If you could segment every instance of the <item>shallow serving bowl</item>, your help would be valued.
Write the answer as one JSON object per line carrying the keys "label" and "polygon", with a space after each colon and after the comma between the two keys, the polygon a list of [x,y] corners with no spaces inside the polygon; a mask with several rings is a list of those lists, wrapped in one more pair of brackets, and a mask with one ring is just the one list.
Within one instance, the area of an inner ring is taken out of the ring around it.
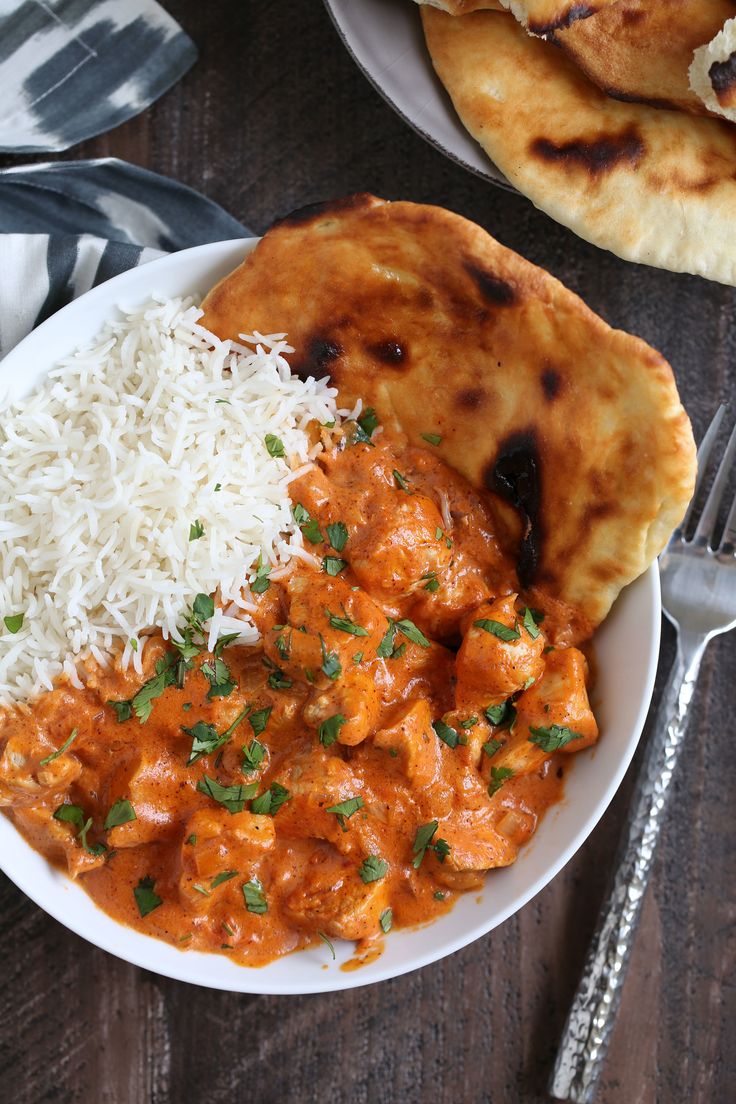
{"label": "shallow serving bowl", "polygon": [[325,0],[325,5],[346,48],[362,72],[400,117],[425,139],[446,155],[471,171],[509,190],[516,191],[463,125],[434,69],[425,42],[418,5],[411,0]]}
{"label": "shallow serving bowl", "polygon": [[[651,698],[658,657],[661,609],[658,570],[655,565],[622,593],[595,640],[598,676],[592,702],[603,734],[596,748],[573,755],[562,803],[550,811],[513,867],[489,873],[483,894],[466,893],[450,913],[419,929],[393,931],[385,940],[385,951],[376,960],[349,972],[339,969],[353,955],[353,944],[336,944],[337,962],[333,963],[323,945],[294,954],[258,969],[243,968],[221,955],[181,950],[118,924],[97,908],[81,888],[51,866],[25,842],[8,819],[0,814],[0,868],[40,907],[88,941],[132,963],[173,978],[218,989],[267,994],[295,994],[345,989],[397,976],[448,955],[490,931],[520,909],[552,879],[585,841],[611,800],[635,751]],[[40,325],[0,363],[0,410],[9,397],[19,398],[41,383],[45,374],[59,359],[93,338],[105,322],[116,317],[118,305],[136,305],[152,295],[203,294],[253,249],[258,239],[242,239],[192,248],[133,269],[88,292]]]}

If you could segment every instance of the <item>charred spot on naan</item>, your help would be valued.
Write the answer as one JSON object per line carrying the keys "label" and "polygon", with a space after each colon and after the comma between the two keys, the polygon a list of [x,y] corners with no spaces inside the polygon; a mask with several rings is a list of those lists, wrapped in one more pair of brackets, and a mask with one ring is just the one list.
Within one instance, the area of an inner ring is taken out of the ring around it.
{"label": "charred spot on naan", "polygon": [[544,368],[541,376],[542,392],[545,399],[549,402],[553,402],[559,394],[562,386],[562,378],[560,372],[554,367],[550,365]]}
{"label": "charred spot on naan", "polygon": [[530,18],[527,24],[528,30],[535,36],[543,37],[557,30],[568,27],[576,21],[588,18],[596,14],[598,7],[585,3],[574,3],[566,9],[561,10],[559,14],[551,20],[539,21]]}
{"label": "charred spot on naan", "polygon": [[546,138],[537,138],[530,144],[530,151],[539,158],[547,162],[569,164],[584,168],[590,175],[595,177],[611,171],[621,164],[635,167],[641,159],[645,151],[644,141],[633,125],[616,135],[606,135],[588,140],[578,139],[557,144]]}
{"label": "charred spot on naan", "polygon": [[536,430],[531,426],[510,435],[500,443],[496,456],[486,471],[485,480],[487,488],[510,503],[522,517],[522,535],[517,564],[517,572],[522,586],[530,586],[537,581],[537,574],[543,550],[545,529],[541,508],[542,498],[542,466]]}
{"label": "charred spot on naan", "polygon": [[284,216],[274,222],[273,227],[282,226],[300,226],[323,223],[329,225],[332,216],[339,216],[342,212],[373,206],[374,197],[367,193],[356,193],[346,196],[317,202],[298,208]]}
{"label": "charred spot on naan", "polygon": [[720,104],[725,107],[733,107],[736,103],[736,53],[732,53],[726,60],[713,62],[708,73],[713,89]]}
{"label": "charred spot on naan", "polygon": [[385,364],[395,368],[406,367],[406,363],[408,358],[408,352],[407,348],[395,339],[390,338],[385,340],[370,344],[365,346],[366,350],[369,355]]}
{"label": "charred spot on naan", "polygon": [[511,284],[494,274],[478,267],[470,262],[465,262],[465,268],[486,302],[498,306],[507,306],[517,302],[517,294],[516,290]]}

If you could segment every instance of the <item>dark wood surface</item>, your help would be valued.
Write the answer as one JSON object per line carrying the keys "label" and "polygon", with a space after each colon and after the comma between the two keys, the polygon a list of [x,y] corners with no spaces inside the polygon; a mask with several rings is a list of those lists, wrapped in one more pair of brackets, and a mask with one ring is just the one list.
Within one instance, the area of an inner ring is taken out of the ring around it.
{"label": "dark wood surface", "polygon": [[[626,810],[635,765],[596,831],[557,879],[520,913],[485,938],[432,967],[380,985],[339,994],[296,999],[241,996],[200,990],[146,973],[93,948],[49,918],[0,875],[0,1101],[68,1104],[290,1102],[505,1104],[542,1102],[557,1042],[599,906]],[[520,198],[494,188],[442,157],[400,121],[355,68],[318,0],[216,0],[167,0],[166,5],[198,44],[202,55],[193,70],[154,107],[123,127],[71,151],[67,158],[115,155],[177,178],[209,195],[259,233],[275,216],[312,201],[354,191],[443,204],[481,223],[505,244],[549,269],[613,324],[643,336],[670,357],[699,438],[717,402],[736,393],[736,291],[701,280],[627,264],[577,239]],[[600,1104],[731,1104],[736,1098],[736,1002],[734,994],[736,847],[734,699],[736,639],[721,638],[706,655],[685,757],[679,770],[599,1098]],[[661,669],[666,672],[673,655],[671,633],[665,632]]]}

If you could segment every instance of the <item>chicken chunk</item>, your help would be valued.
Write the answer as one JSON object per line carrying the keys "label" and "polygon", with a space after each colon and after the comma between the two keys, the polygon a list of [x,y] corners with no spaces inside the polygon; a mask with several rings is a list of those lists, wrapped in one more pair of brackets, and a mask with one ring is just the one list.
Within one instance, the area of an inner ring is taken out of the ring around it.
{"label": "chicken chunk", "polygon": [[391,725],[375,732],[374,743],[379,748],[396,751],[398,760],[405,775],[416,788],[426,787],[436,780],[440,767],[440,751],[437,738],[432,728],[429,704],[425,699],[419,699],[411,702],[403,709]]}
{"label": "chicken chunk", "polygon": [[379,931],[379,917],[389,902],[385,878],[364,884],[355,863],[329,856],[324,861],[311,866],[300,886],[286,900],[284,910],[291,920],[312,931],[322,931],[330,937],[351,940],[363,939]]}
{"label": "chicken chunk", "polygon": [[226,809],[198,809],[188,820],[180,852],[181,872],[179,880],[179,893],[182,904],[192,911],[202,912],[208,909],[208,898],[213,892],[212,881],[222,874],[234,870],[245,880],[249,880],[251,868],[275,845],[274,818],[245,812],[231,814]]}
{"label": "chicken chunk", "polygon": [[470,623],[457,656],[457,674],[456,703],[458,709],[482,709],[490,704],[501,703],[541,675],[544,665],[542,655],[546,640],[540,630],[534,638],[515,610],[516,595],[512,594],[480,606],[471,616]]}

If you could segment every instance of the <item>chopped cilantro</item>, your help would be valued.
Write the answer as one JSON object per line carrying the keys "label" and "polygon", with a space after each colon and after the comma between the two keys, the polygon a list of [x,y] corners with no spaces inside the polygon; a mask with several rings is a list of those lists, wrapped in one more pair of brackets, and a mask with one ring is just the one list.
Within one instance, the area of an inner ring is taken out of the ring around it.
{"label": "chopped cilantro", "polygon": [[523,620],[523,624],[529,635],[532,639],[537,639],[540,634],[540,630],[537,625],[534,614],[534,611],[527,606],[524,611]]}
{"label": "chopped cilantro", "polygon": [[19,632],[23,624],[25,614],[22,612],[15,615],[8,615],[4,616],[3,620],[8,632],[14,635]]}
{"label": "chopped cilantro", "polygon": [[503,742],[492,738],[485,742],[482,746],[483,751],[491,758],[503,745]]}
{"label": "chopped cilantro", "polygon": [[322,570],[329,576],[335,577],[348,566],[347,561],[335,556],[325,556],[322,561]]}
{"label": "chopped cilantro", "polygon": [[391,930],[393,919],[392,909],[389,907],[382,911],[379,917],[379,924],[383,932],[387,934]]}
{"label": "chopped cilantro", "polygon": [[85,819],[84,813],[81,807],[70,803],[65,803],[58,807],[53,814],[54,819],[74,825],[78,830],[77,835],[84,850],[93,855],[99,855],[106,850],[105,845],[100,843],[91,846],[87,840],[87,835],[92,825],[92,817]]}
{"label": "chopped cilantro", "polygon": [[205,535],[205,530],[203,525],[199,519],[196,519],[195,522],[190,525],[189,534],[189,542],[192,542],[201,538]]}
{"label": "chopped cilantro", "polygon": [[457,730],[448,725],[443,720],[432,722],[432,727],[439,739],[452,749],[455,749],[458,745],[467,743],[467,738],[459,734]]}
{"label": "chopped cilantro", "polygon": [[438,890],[433,893],[434,900],[435,899],[442,902],[445,898],[445,893],[441,891]]}
{"label": "chopped cilantro", "polygon": [[352,443],[371,443],[372,436],[379,424],[379,421],[374,409],[368,406],[356,420],[356,427],[353,434]]}
{"label": "chopped cilantro", "polygon": [[249,708],[247,708],[239,714],[231,725],[222,734],[218,734],[215,725],[200,720],[192,727],[181,726],[184,733],[192,738],[192,745],[187,765],[191,765],[202,757],[213,753],[227,742],[237,726],[248,716]]}
{"label": "chopped cilantro", "polygon": [[435,572],[429,572],[421,577],[425,582],[423,589],[432,593],[439,591],[440,584]]}
{"label": "chopped cilantro", "polygon": [[285,458],[285,451],[283,443],[280,438],[272,434],[269,433],[265,435],[265,445],[270,456],[274,458]]}
{"label": "chopped cilantro", "polygon": [[124,799],[120,799],[113,804],[108,813],[103,826],[105,831],[108,831],[115,827],[123,825],[129,822],[135,821],[137,817],[133,807],[129,801]]}
{"label": "chopped cilantro", "polygon": [[362,863],[358,872],[361,879],[365,884],[369,884],[384,877],[388,871],[388,863],[381,857],[374,855],[369,855]]}
{"label": "chopped cilantro", "polygon": [[333,961],[336,960],[336,956],[335,949],[332,943],[325,933],[318,930],[317,934],[321,941],[327,946],[331,953]]}
{"label": "chopped cilantro", "polygon": [[248,911],[258,915],[265,914],[268,910],[268,906],[266,898],[261,882],[257,878],[249,881],[242,886],[242,890],[244,898],[245,906]]}
{"label": "chopped cilantro", "polygon": [[258,786],[257,781],[246,785],[240,784],[224,786],[215,779],[205,774],[197,783],[197,790],[223,805],[232,814],[242,812],[246,802],[255,796]]}
{"label": "chopped cilantro", "polygon": [[65,753],[78,735],[78,729],[74,728],[67,739],[58,750],[40,760],[39,766],[44,766],[56,759]]}
{"label": "chopped cilantro", "polygon": [[505,781],[512,777],[514,773],[512,769],[507,767],[491,767],[491,780],[488,787],[489,796],[492,796],[501,788]]}
{"label": "chopped cilantro", "polygon": [[258,594],[265,593],[271,585],[269,577],[271,569],[269,565],[263,563],[262,556],[260,553],[259,555],[256,572],[254,579],[250,582],[250,588],[253,593]]}
{"label": "chopped cilantro", "polygon": [[538,727],[530,726],[530,734],[529,741],[537,745],[544,751],[548,753],[555,752],[574,740],[582,738],[582,734],[563,726],[554,724],[549,727],[540,726]]}
{"label": "chopped cilantro", "polygon": [[292,510],[294,520],[301,530],[305,538],[312,544],[323,543],[323,537],[317,520],[312,518],[308,511],[301,503],[297,503]]}
{"label": "chopped cilantro", "polygon": [[[210,889],[215,889],[221,884],[237,876],[238,871],[234,870],[227,870],[220,873],[213,878],[210,884]],[[233,934],[231,931],[227,934]]]}
{"label": "chopped cilantro", "polygon": [[420,826],[417,830],[413,846],[414,859],[413,864],[415,870],[419,868],[428,849],[435,851],[440,862],[443,862],[450,851],[450,847],[446,840],[440,838],[432,842],[438,827],[438,821],[434,820]]}
{"label": "chopped cilantro", "polygon": [[328,718],[320,724],[318,732],[320,743],[327,748],[337,741],[341,727],[346,723],[347,718],[339,713]]}
{"label": "chopped cilantro", "polygon": [[273,782],[268,790],[252,800],[250,808],[251,812],[258,815],[268,815],[275,816],[283,804],[291,798],[291,794],[284,786],[277,782]]}
{"label": "chopped cilantro", "polygon": [[515,628],[513,629],[493,619],[480,619],[473,622],[473,626],[482,630],[506,642],[510,642],[519,640],[521,635]]}
{"label": "chopped cilantro", "polygon": [[322,654],[322,660],[321,669],[328,678],[334,681],[342,674],[342,668],[337,652],[328,652],[324,640],[320,633],[320,639]]}
{"label": "chopped cilantro", "polygon": [[330,545],[336,551],[341,553],[348,539],[348,531],[346,525],[341,521],[326,525],[326,529]]}
{"label": "chopped cilantro", "polygon": [[242,744],[243,760],[241,769],[245,774],[257,772],[265,756],[266,748],[255,737],[248,746]]}
{"label": "chopped cilantro", "polygon": [[269,706],[250,714],[249,721],[255,738],[263,733],[268,723],[273,707]]}
{"label": "chopped cilantro", "polygon": [[432,445],[437,446],[441,443],[442,439],[441,435],[433,433],[422,433],[421,436],[423,440]]}
{"label": "chopped cilantro", "polygon": [[207,694],[207,699],[211,700],[216,697],[228,697],[237,687],[229,668],[220,658],[215,658],[214,663],[206,662],[201,665],[200,671],[210,684],[210,688]]}
{"label": "chopped cilantro", "polygon": [[162,904],[162,899],[154,892],[155,886],[155,880],[149,876],[141,879],[133,891],[139,913],[142,918],[146,916]]}
{"label": "chopped cilantro", "polygon": [[362,797],[358,795],[347,799],[333,806],[327,807],[326,811],[335,814],[342,829],[346,832],[345,820],[350,818],[360,809],[365,805]]}
{"label": "chopped cilantro", "polygon": [[430,642],[426,637],[412,621],[407,619],[403,619],[396,622],[396,627],[408,640],[425,648],[430,648]]}
{"label": "chopped cilantro", "polygon": [[333,615],[329,609],[325,609],[325,613],[332,628],[357,637],[362,637],[370,635],[367,630],[350,619],[346,617],[340,617]]}
{"label": "chopped cilantro", "polygon": [[392,473],[395,483],[403,492],[410,493],[409,485],[406,479],[398,470],[394,469]]}

